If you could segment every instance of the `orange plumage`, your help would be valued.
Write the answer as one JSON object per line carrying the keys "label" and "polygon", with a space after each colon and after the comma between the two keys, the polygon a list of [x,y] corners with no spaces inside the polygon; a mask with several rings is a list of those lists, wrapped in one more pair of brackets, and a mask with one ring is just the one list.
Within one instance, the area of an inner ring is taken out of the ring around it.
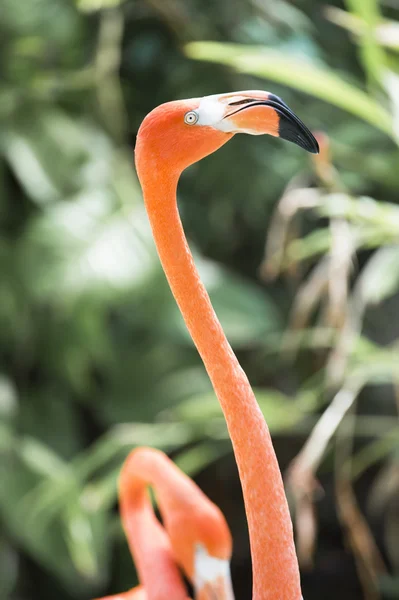
{"label": "orange plumage", "polygon": [[[281,475],[267,425],[254,396],[251,387],[226,338],[197,271],[184,234],[177,207],[176,194],[179,177],[184,169],[218,149],[236,133],[268,134],[286,139],[313,153],[318,152],[318,145],[313,135],[281,99],[264,91],[247,91],[173,102],[157,107],[145,118],[138,133],[136,149],[136,165],[155,242],[166,276],[192,338],[203,360],[224,414],[232,442],[241,480],[248,523],[253,564],[253,600],[301,600],[299,572],[294,545],[292,527]],[[173,526],[173,512],[177,508],[169,492],[160,503],[172,544],[183,547],[182,532]],[[195,537],[213,538],[214,523],[212,518],[199,519]],[[128,526],[127,531],[140,573],[143,549],[135,546],[133,531]],[[192,559],[190,553],[181,552],[179,560],[187,575],[192,575]],[[122,519],[129,523],[129,514],[138,514],[136,508],[122,500]],[[121,494],[128,485],[125,466],[122,476]],[[217,538],[212,551],[219,553]],[[147,594],[150,600],[158,596],[152,592]],[[194,534],[186,525],[187,536]],[[169,598],[166,585],[163,598]],[[138,530],[141,525],[133,515]],[[205,593],[206,584],[199,595]]]}

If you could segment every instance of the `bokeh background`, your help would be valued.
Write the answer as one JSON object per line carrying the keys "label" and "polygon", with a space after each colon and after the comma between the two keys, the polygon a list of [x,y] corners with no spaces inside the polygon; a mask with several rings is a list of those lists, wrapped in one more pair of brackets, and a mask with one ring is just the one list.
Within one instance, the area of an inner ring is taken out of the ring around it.
{"label": "bokeh background", "polygon": [[144,114],[166,100],[244,89],[266,89],[280,95],[319,136],[322,153],[316,160],[293,145],[272,138],[241,136],[182,175],[178,200],[190,244],[225,331],[250,378],[273,435],[294,518],[305,600],[399,599],[399,430],[397,421],[399,402],[399,3],[390,0],[0,0],[0,598],[7,600],[83,600],[128,589],[137,579],[117,515],[116,480],[123,459],[136,444],[149,444],[164,449],[225,512],[235,540],[232,570],[237,599],[251,599],[251,573],[248,539],[239,481],[220,409],[170,294],[153,245],[133,164],[134,139]]}

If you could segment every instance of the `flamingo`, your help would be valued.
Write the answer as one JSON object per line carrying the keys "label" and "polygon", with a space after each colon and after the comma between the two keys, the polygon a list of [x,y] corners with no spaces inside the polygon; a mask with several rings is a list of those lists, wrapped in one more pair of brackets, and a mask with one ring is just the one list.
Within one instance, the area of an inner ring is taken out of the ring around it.
{"label": "flamingo", "polygon": [[[229,564],[232,548],[231,535],[223,514],[207,497],[190,478],[177,468],[171,460],[161,451],[146,447],[133,450],[125,461],[119,480],[119,495],[121,518],[142,585],[122,594],[107,597],[100,600],[188,600],[185,586],[178,567],[180,567],[194,586],[196,597],[202,600],[234,600],[231,581]],[[148,485],[155,489],[164,527],[160,524],[155,515],[147,491]]]}
{"label": "flamingo", "polygon": [[[192,338],[203,361],[222,409],[232,443],[242,487],[249,532],[253,577],[253,600],[302,600],[301,588],[291,520],[281,475],[268,428],[248,380],[228,342],[195,266],[184,232],[178,211],[176,195],[179,177],[184,169],[220,148],[237,133],[256,135],[267,134],[290,141],[312,153],[318,153],[318,144],[311,132],[279,97],[264,91],[243,91],[170,102],[160,105],[146,116],[138,132],[135,154],[136,167],[157,250],[170,287]],[[194,563],[202,559],[202,565],[216,556],[200,543],[196,545]],[[226,571],[209,568],[208,581],[215,590]],[[140,524],[135,520],[139,537],[147,546],[150,542],[140,530]],[[169,598],[169,588],[166,582],[163,598]],[[149,600],[156,598],[149,592]]]}

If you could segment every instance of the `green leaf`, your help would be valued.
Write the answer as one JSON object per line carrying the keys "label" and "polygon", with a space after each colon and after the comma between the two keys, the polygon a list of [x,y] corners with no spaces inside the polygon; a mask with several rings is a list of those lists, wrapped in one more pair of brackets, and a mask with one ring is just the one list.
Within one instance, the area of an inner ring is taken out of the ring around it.
{"label": "green leaf", "polygon": [[0,537],[0,598],[7,598],[9,593],[11,593],[15,586],[18,574],[18,559],[17,552],[4,538]]}
{"label": "green leaf", "polygon": [[4,375],[0,373],[0,418],[9,420],[16,416],[18,409],[17,393],[15,388],[12,382]]}
{"label": "green leaf", "polygon": [[362,297],[367,304],[377,304],[395,293],[399,288],[399,246],[389,246],[380,249],[369,259],[361,274],[361,289]]}
{"label": "green leaf", "polygon": [[93,189],[77,198],[72,202],[60,204],[50,208],[33,222],[21,260],[26,264],[31,265],[35,283],[32,287],[39,298],[54,293],[60,300],[73,299],[85,292],[92,292],[96,289],[111,294],[116,290],[125,289],[133,285],[141,285],[160,266],[152,243],[147,219],[142,205],[135,207],[128,221],[122,210],[115,209],[111,194],[106,194],[104,190]]}
{"label": "green leaf", "polygon": [[[399,138],[399,75],[392,70],[386,69],[383,74],[383,80],[382,80],[391,102],[391,108],[393,116],[393,125],[395,134],[398,140]],[[397,29],[398,38],[399,40],[399,23],[398,25],[398,31]]]}
{"label": "green leaf", "polygon": [[379,4],[377,0],[346,0],[346,4],[353,14],[361,19],[363,24],[361,37],[359,42],[362,62],[371,83],[380,82],[385,60],[384,52],[377,42],[377,28],[382,18],[379,9]]}
{"label": "green leaf", "polygon": [[[21,117],[10,127],[5,129],[4,138],[1,143],[1,148],[16,176],[30,198],[42,205],[61,199],[65,195],[71,195],[83,189],[99,188],[108,184],[112,163],[112,145],[106,135],[95,128],[88,119],[79,121],[69,117],[63,112],[48,106],[46,111],[39,111],[34,104],[30,111],[29,118]],[[53,160],[57,155],[57,161]]]}
{"label": "green leaf", "polygon": [[376,440],[365,446],[351,458],[351,474],[354,479],[356,479],[368,468],[388,455],[397,451],[399,444],[399,428],[394,428],[381,438]]}
{"label": "green leaf", "polygon": [[349,83],[325,66],[316,66],[310,62],[276,52],[266,47],[246,46],[205,41],[186,44],[186,52],[189,57],[199,60],[221,63],[234,67],[238,71],[276,82],[309,94],[347,111],[393,137],[392,119],[388,111],[384,109],[380,102],[375,101],[363,91]]}
{"label": "green leaf", "polygon": [[[357,36],[363,36],[365,25],[362,19],[354,14],[333,6],[327,6],[325,10],[325,14],[328,19],[335,24],[347,30]],[[384,47],[394,51],[399,51],[399,23],[395,21],[384,19],[383,21],[379,21],[374,30],[375,37],[379,44]]]}
{"label": "green leaf", "polygon": [[40,475],[50,477],[58,477],[62,472],[67,470],[66,464],[48,447],[41,443],[37,439],[31,438],[26,438],[21,444],[19,451],[20,455],[31,471]]}
{"label": "green leaf", "polygon": [[[71,554],[71,547],[66,544],[65,527],[62,516],[62,512],[56,509],[55,514],[44,512],[36,514],[33,520],[30,504],[24,501],[25,495],[29,494],[34,486],[38,484],[42,479],[35,475],[19,461],[15,460],[2,471],[2,484],[0,492],[0,512],[2,520],[6,523],[7,531],[24,551],[47,570],[54,574],[70,592],[74,594],[79,593],[86,596],[91,596],[96,585],[106,577],[106,560],[103,542],[107,534],[106,515],[99,511],[89,517],[97,532],[93,538],[92,550],[95,554],[95,559],[90,563],[91,570],[87,568],[88,563],[79,562],[79,558]],[[64,496],[64,505],[79,501],[75,491],[75,497],[71,494]],[[58,486],[56,481],[53,486]]]}
{"label": "green leaf", "polygon": [[351,374],[355,377],[367,383],[379,384],[392,383],[396,386],[399,382],[399,372],[398,368],[399,360],[399,353],[397,349],[393,348],[382,348],[374,352],[370,352],[362,356],[359,361],[355,358],[351,367]]}
{"label": "green leaf", "polygon": [[107,519],[104,511],[98,510],[92,511],[85,508],[77,497],[77,503],[70,502],[64,515],[65,535],[66,541],[72,561],[80,574],[88,580],[94,580],[98,578],[104,558],[104,546],[103,541],[106,523]]}
{"label": "green leaf", "polygon": [[223,456],[231,451],[230,446],[215,444],[210,444],[208,440],[206,442],[198,444],[194,447],[180,452],[174,460],[175,464],[184,472],[193,477],[199,472]]}

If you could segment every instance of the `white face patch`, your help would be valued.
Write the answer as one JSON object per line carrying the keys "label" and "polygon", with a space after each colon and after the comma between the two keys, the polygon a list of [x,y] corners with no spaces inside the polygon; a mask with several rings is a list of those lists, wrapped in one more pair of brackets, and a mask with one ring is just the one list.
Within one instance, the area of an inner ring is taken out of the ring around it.
{"label": "white face patch", "polygon": [[[224,94],[217,94],[215,95],[206,96],[202,98],[196,111],[198,115],[198,119],[195,124],[198,126],[210,126],[221,131],[228,133],[237,133],[237,126],[227,118],[224,118],[228,109],[227,99],[223,101]],[[238,92],[234,99],[236,101],[248,97],[248,93],[243,91],[242,96]],[[255,135],[259,135],[259,132],[251,130],[244,130],[240,128],[239,132]],[[262,92],[253,92],[253,94],[262,94]]]}
{"label": "white face patch", "polygon": [[[202,587],[203,589],[207,584],[209,588],[214,586],[215,592],[220,586],[220,582],[223,581],[223,596],[221,600],[234,600],[234,594],[232,586],[229,561],[214,557],[209,554],[203,545],[197,544],[195,549],[194,568],[194,587],[197,594]],[[220,598],[215,593],[215,599]]]}
{"label": "white face patch", "polygon": [[201,99],[199,106],[197,110],[199,117],[197,124],[199,125],[210,126],[216,127],[218,123],[222,120],[225,113],[225,107],[219,100],[220,95],[213,95],[209,96],[206,96]]}

